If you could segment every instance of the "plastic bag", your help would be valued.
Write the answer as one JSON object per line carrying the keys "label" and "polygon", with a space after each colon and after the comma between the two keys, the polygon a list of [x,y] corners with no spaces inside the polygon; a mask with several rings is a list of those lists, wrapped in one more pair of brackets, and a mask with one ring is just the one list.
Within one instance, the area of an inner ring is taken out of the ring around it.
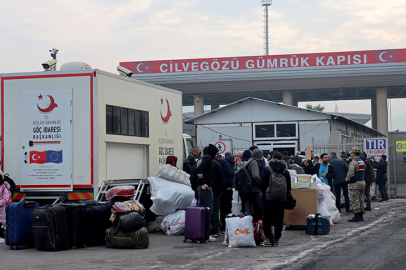
{"label": "plastic bag", "polygon": [[241,217],[227,218],[226,221],[227,233],[229,240],[229,247],[255,247],[256,245],[254,238],[253,226],[252,222],[253,220],[252,216],[244,216],[246,217]]}
{"label": "plastic bag", "polygon": [[166,216],[158,216],[155,220],[155,221],[150,224],[148,228],[148,232],[150,233],[154,232],[161,231],[161,230],[160,226],[162,222],[165,217]]}
{"label": "plastic bag", "polygon": [[336,198],[331,191],[331,189],[329,185],[323,184],[323,188],[324,188],[326,194],[325,199],[327,205],[327,209],[330,215],[331,215],[331,219],[333,223],[339,222],[341,218],[340,213],[336,207],[335,202],[336,204]]}
{"label": "plastic bag", "polygon": [[152,207],[150,209],[154,214],[159,215],[167,215],[172,214],[178,210],[184,210],[191,205],[192,202],[195,197],[195,192],[188,186],[174,182],[169,181],[164,179],[153,177],[148,177],[149,182],[150,186],[151,195],[151,199],[153,203]]}
{"label": "plastic bag", "polygon": [[234,213],[240,213],[242,208],[242,203],[241,199],[237,190],[233,189],[233,195],[232,204],[232,208],[231,212]]}
{"label": "plastic bag", "polygon": [[163,232],[164,231],[167,235],[171,236],[175,236],[183,234],[185,229],[185,210],[178,210],[178,211],[172,214],[166,216],[163,220],[160,226]]}
{"label": "plastic bag", "polygon": [[197,205],[197,200],[195,197],[192,201],[191,205],[192,207],[196,207]]}
{"label": "plastic bag", "polygon": [[170,164],[166,164],[166,165],[160,167],[157,173],[156,172],[156,177],[186,185],[190,186],[190,175],[185,172],[181,170],[179,170],[175,167],[171,166]]}
{"label": "plastic bag", "polygon": [[118,186],[116,187],[110,188],[105,194],[106,199],[109,200],[116,197],[119,198],[128,198],[134,196],[135,192],[134,189],[136,188],[133,186]]}

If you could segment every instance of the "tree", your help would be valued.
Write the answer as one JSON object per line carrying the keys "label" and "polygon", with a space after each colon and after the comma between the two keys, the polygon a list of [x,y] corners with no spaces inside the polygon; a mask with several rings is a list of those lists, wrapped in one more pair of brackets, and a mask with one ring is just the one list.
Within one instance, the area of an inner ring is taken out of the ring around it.
{"label": "tree", "polygon": [[325,106],[323,106],[320,104],[313,106],[313,105],[309,103],[307,104],[306,105],[306,109],[318,111],[322,112],[325,108]]}

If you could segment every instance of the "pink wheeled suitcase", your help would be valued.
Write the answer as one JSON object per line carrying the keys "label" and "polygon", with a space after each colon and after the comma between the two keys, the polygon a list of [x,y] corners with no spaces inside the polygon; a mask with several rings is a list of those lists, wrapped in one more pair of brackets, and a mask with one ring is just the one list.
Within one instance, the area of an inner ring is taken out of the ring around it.
{"label": "pink wheeled suitcase", "polygon": [[210,225],[211,209],[207,207],[187,207],[186,210],[185,225],[185,229],[184,233],[185,237],[184,242],[186,243],[188,239],[199,244],[202,242],[208,242],[210,234]]}

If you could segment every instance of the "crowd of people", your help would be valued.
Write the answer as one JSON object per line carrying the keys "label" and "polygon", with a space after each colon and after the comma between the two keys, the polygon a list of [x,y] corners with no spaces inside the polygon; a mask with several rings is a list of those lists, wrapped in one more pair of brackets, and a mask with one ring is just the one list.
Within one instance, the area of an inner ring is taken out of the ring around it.
{"label": "crowd of people", "polygon": [[[231,213],[233,196],[233,189],[237,190],[242,201],[242,212],[252,215],[255,221],[255,210],[259,210],[261,214],[257,219],[262,218],[266,239],[261,242],[261,246],[278,246],[282,235],[284,214],[286,207],[286,199],[274,199],[269,195],[272,183],[271,178],[278,176],[285,180],[286,186],[284,186],[287,198],[291,190],[291,178],[288,170],[294,170],[299,174],[316,174],[321,181],[330,186],[332,191],[336,196],[336,205],[341,215],[341,191],[345,200],[345,214],[350,214],[350,199],[354,215],[348,222],[363,222],[365,211],[371,211],[371,203],[370,188],[372,183],[376,181],[380,191],[383,204],[389,201],[385,187],[387,179],[387,157],[383,154],[378,162],[372,158],[368,159],[366,154],[355,147],[349,153],[342,152],[339,157],[336,152],[324,153],[319,156],[312,154],[310,159],[306,159],[305,152],[298,152],[290,157],[287,152],[273,152],[263,151],[255,145],[244,151],[237,152],[235,156],[227,151],[224,156],[218,154],[218,149],[211,144],[202,150],[197,146],[193,147],[192,152],[184,162],[184,170],[190,174],[191,187],[195,192],[197,206],[212,208],[211,217],[211,231],[209,241],[216,241],[216,237],[224,233],[226,216]],[[366,207],[364,207],[364,195],[366,199]],[[377,171],[375,179],[374,167]]]}

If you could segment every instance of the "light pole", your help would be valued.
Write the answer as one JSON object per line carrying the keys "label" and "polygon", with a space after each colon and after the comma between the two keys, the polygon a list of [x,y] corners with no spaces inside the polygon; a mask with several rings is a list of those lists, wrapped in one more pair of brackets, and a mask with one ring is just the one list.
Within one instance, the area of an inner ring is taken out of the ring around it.
{"label": "light pole", "polygon": [[265,16],[264,14],[265,20],[265,54],[268,55],[269,55],[269,42],[268,19],[268,6],[271,6],[272,4],[272,0],[261,0],[261,5],[265,7]]}

